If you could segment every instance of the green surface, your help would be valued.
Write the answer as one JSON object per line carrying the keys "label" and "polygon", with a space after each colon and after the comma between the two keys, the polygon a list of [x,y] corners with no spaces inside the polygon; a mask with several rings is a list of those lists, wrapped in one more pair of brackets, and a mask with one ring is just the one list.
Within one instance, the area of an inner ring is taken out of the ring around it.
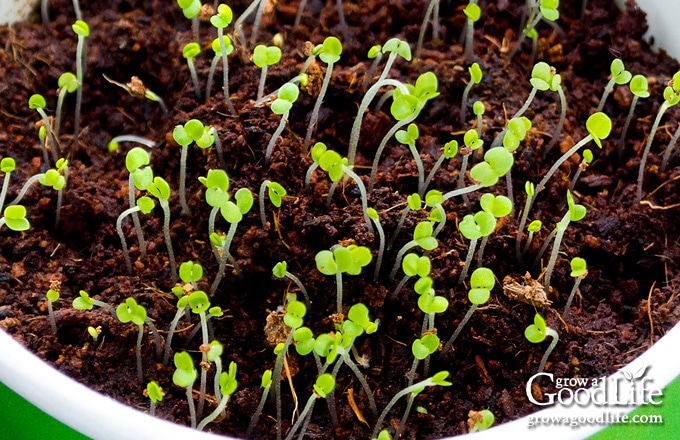
{"label": "green surface", "polygon": [[28,402],[0,382],[0,438],[16,440],[42,440],[49,439],[72,440],[83,440],[87,438],[56,420]]}

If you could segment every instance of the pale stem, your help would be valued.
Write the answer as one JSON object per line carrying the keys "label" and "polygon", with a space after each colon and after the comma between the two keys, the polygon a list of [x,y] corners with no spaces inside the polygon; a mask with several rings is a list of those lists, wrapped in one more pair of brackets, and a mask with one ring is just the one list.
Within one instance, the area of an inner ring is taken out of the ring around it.
{"label": "pale stem", "polygon": [[566,118],[566,113],[567,109],[566,104],[566,98],[563,89],[560,85],[557,89],[558,95],[560,99],[560,118],[557,126],[556,127],[551,140],[545,149],[543,153],[543,158],[545,158],[549,153],[558,140],[564,125]]}
{"label": "pale stem", "polygon": [[460,322],[456,329],[444,346],[441,353],[443,354],[449,351],[457,338],[460,334],[462,330],[471,317],[478,307],[478,304],[472,304],[470,308],[466,314]]}
{"label": "pale stem", "polygon": [[618,158],[620,163],[623,157],[624,147],[625,143],[624,143],[627,132],[634,113],[637,102],[639,98],[637,95],[634,95],[632,100],[628,114],[621,133],[618,144]]}
{"label": "pale stem", "polygon": [[469,248],[464,265],[458,280],[458,284],[461,285],[465,279],[475,252],[478,239],[471,239]]}
{"label": "pale stem", "polygon": [[120,239],[124,257],[128,273],[132,275],[133,270],[129,253],[124,234],[122,227],[122,222],[126,216],[141,210],[138,206],[136,206],[127,209],[121,213],[116,222],[116,229],[118,233]]}
{"label": "pale stem", "polygon": [[[139,245],[140,255],[141,259],[146,257],[146,243],[144,238],[142,229],[141,224],[138,213],[139,210],[135,210],[131,212],[131,214]],[[135,187],[132,175],[130,175],[128,183],[129,187],[129,202],[130,208],[136,208],[136,200]]]}
{"label": "pale stem", "polygon": [[550,293],[550,283],[552,272],[556,263],[560,245],[564,234],[570,222],[570,214],[571,213],[567,212],[562,219],[558,224],[556,228],[557,232],[553,244],[553,248],[546,271],[544,281],[544,289],[546,293]]}
{"label": "pale stem", "polygon": [[546,363],[549,356],[556,346],[558,342],[559,337],[557,333],[552,328],[548,327],[546,329],[546,335],[552,337],[552,341],[545,353],[543,357],[539,366],[538,373],[543,372]]}
{"label": "pale stem", "polygon": [[176,263],[170,235],[170,210],[168,200],[164,199],[159,199],[159,202],[164,212],[164,222],[163,226],[164,234],[164,239],[165,239],[168,252],[171,275],[171,283],[172,285],[176,284],[178,279]]}
{"label": "pale stem", "polygon": [[285,112],[281,117],[280,123],[277,129],[272,136],[266,148],[265,155],[265,166],[268,166],[273,151],[273,147],[283,131],[286,125],[288,118],[289,112]]}
{"label": "pale stem", "polygon": [[562,316],[563,319],[567,319],[566,318],[570,311],[570,307],[576,293],[583,277],[579,276],[578,278],[577,276],[575,283],[566,303]]}
{"label": "pale stem", "polygon": [[186,166],[188,151],[188,146],[184,145],[181,148],[180,166],[179,189],[179,199],[181,207],[181,211],[183,215],[190,215],[190,210],[187,203],[186,198]]}
{"label": "pale stem", "polygon": [[655,133],[659,125],[663,115],[670,106],[669,102],[665,100],[659,109],[657,116],[652,127],[650,134],[648,136],[648,140],[640,160],[640,164],[637,184],[636,197],[636,203],[640,202],[642,198],[642,186],[643,182],[644,170],[646,163],[648,154],[649,154]]}
{"label": "pale stem", "polygon": [[308,151],[312,136],[317,124],[321,105],[331,79],[334,63],[330,62],[327,67],[323,82],[318,96],[311,114],[310,120],[304,142],[303,147],[303,155]]}

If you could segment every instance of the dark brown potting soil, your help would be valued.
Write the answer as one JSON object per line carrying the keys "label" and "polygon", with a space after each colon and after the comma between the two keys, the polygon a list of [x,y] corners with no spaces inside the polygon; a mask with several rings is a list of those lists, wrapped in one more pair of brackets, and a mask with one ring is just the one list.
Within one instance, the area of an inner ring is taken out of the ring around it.
{"label": "dark brown potting soil", "polygon": [[[315,253],[339,243],[369,246],[375,259],[359,276],[343,276],[345,309],[362,301],[381,325],[376,333],[357,340],[357,351],[371,361],[363,371],[380,410],[407,384],[413,340],[420,336],[423,317],[410,281],[396,302],[387,299],[398,283],[387,279],[398,250],[430,211],[411,212],[392,250],[387,252],[377,283],[372,278],[379,240],[364,224],[358,188],[350,179],[338,188],[329,207],[324,206],[330,183],[326,173],[316,170],[309,193],[303,189],[304,175],[313,160],[301,148],[326,64],[311,67],[311,86],[302,91],[268,166],[263,165],[264,151],[281,118],[254,102],[260,73],[242,47],[229,57],[229,89],[238,114],[233,117],[225,105],[219,69],[209,102],[197,101],[181,48],[193,39],[190,24],[174,1],[113,0],[82,3],[83,15],[93,30],[88,41],[81,133],[77,146],[73,141],[75,96],[66,96],[60,144],[71,165],[58,228],[54,229],[57,192],[37,185],[23,199],[32,228],[22,234],[2,228],[0,244],[0,327],[62,372],[142,411],[149,406],[135,368],[136,325],[121,323],[106,310],[76,311],[70,305],[81,289],[114,306],[133,295],[165,335],[176,310],[160,209],[141,217],[149,255],[141,260],[130,220],[124,224],[134,263],[134,275],[128,275],[114,222],[128,206],[125,154],[134,144],[124,143],[116,154],[107,152],[107,142],[116,135],[136,133],[159,143],[150,153],[153,170],[171,185],[171,236],[178,263],[190,260],[203,264],[206,274],[198,286],[207,290],[218,271],[207,234],[209,209],[198,177],[219,166],[213,148],[203,151],[192,145],[188,151],[187,194],[192,216],[181,215],[178,199],[180,148],[172,138],[173,127],[194,117],[218,130],[233,191],[247,187],[256,195],[264,179],[280,182],[289,192],[279,210],[266,201],[268,227],[261,228],[257,203],[239,225],[231,250],[243,274],[239,277],[230,265],[213,301],[225,315],[212,321],[213,336],[224,344],[223,363],[237,362],[239,387],[228,406],[226,417],[207,426],[212,431],[242,437],[261,396],[260,377],[276,360],[263,331],[268,314],[283,304],[287,290],[296,291],[296,285],[272,277],[271,268],[282,259],[306,286],[314,302],[304,321],[316,334],[334,331],[335,277],[323,275],[315,267]],[[677,110],[669,109],[656,135],[646,167],[642,204],[634,201],[641,154],[668,81],[679,65],[663,53],[653,53],[642,37],[646,29],[644,14],[633,5],[621,13],[610,0],[592,0],[583,16],[574,1],[560,4],[559,30],[541,23],[536,60],[548,62],[561,76],[568,103],[567,119],[554,150],[541,159],[559,118],[559,100],[555,92],[538,92],[526,115],[534,124],[517,153],[512,171],[515,213],[499,222],[484,251],[483,266],[492,269],[497,279],[490,301],[473,315],[450,353],[436,353],[429,372],[448,370],[452,386],[427,388],[417,398],[403,438],[437,438],[467,432],[468,411],[489,408],[499,424],[536,411],[525,395],[525,382],[536,370],[548,343],[530,344],[523,335],[538,310],[561,338],[545,369],[559,377],[601,377],[635,359],[680,318],[680,302],[676,290],[680,257],[678,217],[680,160],[675,156],[664,174],[659,171],[661,156],[679,123]],[[389,76],[411,84],[424,71],[437,74],[440,96],[428,102],[416,122],[420,132],[417,146],[428,173],[445,143],[477,125],[470,102],[484,101],[483,136],[486,149],[529,95],[530,42],[510,62],[506,54],[515,42],[524,1],[481,1],[482,17],[475,27],[474,51],[485,78],[471,90],[467,121],[461,126],[457,114],[469,75],[459,40],[465,21],[462,2],[441,2],[441,41],[433,42],[428,31],[421,59],[395,62]],[[300,26],[293,27],[298,1],[269,3],[258,42],[269,43],[276,32],[284,37],[282,62],[268,69],[266,94],[297,75],[304,61],[305,42],[320,44],[329,34],[341,38],[344,51],[334,70],[313,139],[345,155],[370,61],[365,55],[370,47],[396,36],[415,45],[426,6],[423,0],[345,1],[343,6],[351,38],[343,38],[334,1],[310,1]],[[65,71],[75,71],[76,36],[70,28],[75,19],[71,0],[49,1],[51,25],[36,21],[0,27],[0,156],[16,158],[7,200],[13,199],[25,181],[43,167],[36,125],[40,116],[26,105],[31,94],[44,93],[52,116],[57,103],[57,78]],[[502,282],[507,275],[521,281],[527,270],[537,280],[550,255],[552,245],[536,267],[532,263],[546,237],[566,211],[566,191],[581,159],[577,154],[565,162],[538,197],[529,219],[540,219],[544,225],[522,262],[515,257],[515,237],[525,199],[524,182],[538,182],[563,152],[587,135],[585,119],[597,109],[614,57],[620,57],[629,71],[649,77],[651,98],[639,100],[620,161],[615,148],[632,99],[628,86],[616,86],[604,108],[614,126],[602,149],[590,144],[595,159],[575,184],[574,199],[588,209],[584,220],[569,224],[552,277],[551,306],[538,308],[503,295]],[[492,188],[470,194],[471,212],[459,196],[444,203],[448,221],[430,255],[435,291],[449,299],[449,309],[436,317],[436,333],[446,342],[470,306],[466,287],[457,283],[469,244],[456,227],[466,214],[478,211],[481,193],[507,194],[505,178]],[[408,195],[416,191],[417,167],[407,148],[392,139],[381,160],[376,186],[367,203],[378,211],[388,238],[392,236]],[[362,387],[346,367],[338,375],[336,401],[340,425],[332,427],[325,404],[317,404],[308,429],[309,438],[368,438],[374,422]],[[189,419],[185,391],[172,383],[172,370],[155,359],[151,335],[146,335],[143,353],[144,378],[158,381],[166,395],[156,410],[159,416],[185,425]],[[364,118],[355,170],[366,182],[377,144],[394,123],[387,102],[381,113],[368,112]],[[318,372],[312,358],[292,353],[289,357],[295,392],[302,408]],[[569,262],[576,255],[587,259],[588,274],[566,320],[560,317],[573,283]],[[126,83],[135,75],[166,102],[168,115],[156,103],[135,98],[103,77]],[[195,61],[203,90],[208,73],[216,30],[204,21],[198,40],[204,51]],[[445,192],[457,187],[461,155],[444,163],[429,187]],[[270,400],[255,430],[256,438],[275,438],[275,408]],[[55,304],[58,334],[50,329],[45,293],[55,281],[61,282],[61,300]],[[188,341],[189,324],[182,320],[172,348],[191,350],[198,365],[198,338]],[[295,402],[286,379],[282,384],[284,430],[289,430]],[[389,415],[384,427],[397,427],[406,403],[402,400]],[[359,421],[348,401],[350,393],[369,424]],[[93,344],[86,327],[102,327],[97,346]],[[231,3],[236,18],[248,7],[243,0]],[[206,415],[216,403],[210,386]],[[228,224],[218,216],[217,229],[226,232]]]}

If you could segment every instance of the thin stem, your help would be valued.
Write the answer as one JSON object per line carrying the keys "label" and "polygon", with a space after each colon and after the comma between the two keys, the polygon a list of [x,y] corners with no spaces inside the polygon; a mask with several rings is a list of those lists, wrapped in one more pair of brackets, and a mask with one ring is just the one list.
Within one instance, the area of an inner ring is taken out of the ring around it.
{"label": "thin stem", "polygon": [[478,304],[472,304],[470,308],[459,324],[454,332],[444,346],[442,350],[442,354],[448,352],[466,324],[469,320],[478,307]]}
{"label": "thin stem", "polygon": [[458,285],[462,285],[466,277],[471,264],[471,262],[475,252],[478,239],[471,239],[469,248],[465,262],[458,280]]}
{"label": "thin stem", "polygon": [[143,385],[144,381],[143,380],[143,374],[141,354],[141,348],[143,337],[143,325],[140,325],[139,328],[136,348],[136,352],[137,374],[139,383]]}
{"label": "thin stem", "polygon": [[286,271],[284,275],[295,283],[302,293],[304,297],[307,304],[307,311],[309,311],[311,304],[311,300],[306,289],[299,278],[293,274],[287,271]]}
{"label": "thin stem", "polygon": [[545,292],[550,292],[550,284],[552,272],[556,263],[557,257],[559,252],[559,248],[564,234],[570,222],[570,214],[571,213],[567,212],[562,219],[558,224],[556,229],[557,231],[553,244],[553,248],[546,271],[544,281],[544,288]]}
{"label": "thin stem", "polygon": [[558,334],[552,328],[548,327],[546,329],[546,335],[552,337],[552,341],[545,353],[543,357],[539,366],[538,373],[543,372],[546,363],[549,356],[556,346],[558,342],[559,338]]}
{"label": "thin stem", "polygon": [[612,77],[608,82],[604,89],[603,94],[597,107],[596,112],[601,112],[610,93],[612,91],[616,81],[616,78]]}
{"label": "thin stem", "polygon": [[[146,243],[144,238],[142,229],[141,224],[138,213],[139,210],[135,210],[131,212],[131,213],[136,234],[138,241],[141,259],[146,257]],[[135,208],[136,206],[135,185],[131,174],[128,181],[129,189],[129,202],[130,208]]]}
{"label": "thin stem", "polygon": [[485,248],[488,241],[489,236],[488,235],[483,237],[481,243],[480,241],[480,245],[477,256],[477,263],[478,267],[482,265],[483,257],[483,253]]}
{"label": "thin stem", "polygon": [[170,326],[168,331],[168,335],[166,338],[165,348],[162,363],[167,366],[169,360],[169,356],[171,348],[172,338],[173,340],[175,330],[182,316],[187,308],[187,305],[183,308],[178,308],[174,318]]}
{"label": "thin stem", "polygon": [[192,81],[195,91],[196,98],[201,101],[201,94],[199,82],[197,74],[194,63],[192,58],[187,58],[187,63]]}
{"label": "thin stem", "polygon": [[[82,101],[82,95],[84,84],[84,75],[85,69],[84,65],[85,59],[85,37],[79,35],[78,39],[76,57],[76,74],[78,85],[76,92],[76,101],[74,127],[74,138],[73,145],[77,147],[80,128],[80,121]],[[74,0],[74,4],[78,1]]]}
{"label": "thin stem", "polygon": [[57,333],[57,327],[56,320],[54,314],[52,301],[48,298],[47,303],[48,312],[50,325],[54,334],[56,335]]}
{"label": "thin stem", "polygon": [[181,148],[180,165],[179,190],[179,199],[181,207],[181,213],[184,215],[190,215],[191,213],[186,200],[186,166],[188,151],[188,146],[184,144]]}
{"label": "thin stem", "polygon": [[[300,24],[303,12],[307,2],[307,0],[301,0],[299,4],[294,23],[294,27],[298,27]],[[248,435],[245,436],[248,437]]]}
{"label": "thin stem", "polygon": [[205,426],[210,423],[217,418],[219,414],[223,412],[230,399],[230,395],[224,395],[220,400],[218,405],[212,413],[207,416],[200,422],[196,428],[198,431],[202,431]]}
{"label": "thin stem", "polygon": [[[428,22],[433,14],[435,5],[440,0],[429,0],[425,13],[423,21],[421,25],[418,39],[414,56],[416,58],[420,58],[421,53]],[[372,437],[376,437],[375,435]]]}
{"label": "thin stem", "polygon": [[218,63],[221,57],[221,55],[216,54],[213,58],[211,62],[211,66],[209,72],[206,85],[206,93],[205,102],[207,103],[210,97],[214,74]]}
{"label": "thin stem", "polygon": [[330,62],[327,67],[323,82],[318,96],[312,111],[303,146],[303,154],[307,154],[311,140],[312,135],[317,125],[321,104],[328,88],[332,74],[334,63]]}
{"label": "thin stem", "polygon": [[524,230],[528,217],[528,213],[530,209],[532,202],[533,196],[527,194],[527,197],[520,221],[517,233],[515,246],[516,250],[516,256],[519,261],[522,255],[521,249],[521,245],[522,237]]}
{"label": "thin stem", "polygon": [[23,198],[32,185],[37,182],[45,176],[45,173],[40,173],[33,176],[26,181],[20,191],[17,197],[13,200],[6,205],[8,206],[15,205],[19,203]]}
{"label": "thin stem", "polygon": [[[292,440],[292,439],[300,426],[303,422],[305,423],[311,415],[317,399],[318,399],[317,395],[313,392],[308,399],[305,406],[300,414],[300,416],[290,430],[285,440]],[[301,433],[304,434],[304,429]]]}
{"label": "thin stem", "polygon": [[164,235],[168,252],[171,275],[171,283],[172,285],[176,284],[178,280],[177,267],[173,249],[171,241],[170,232],[170,210],[168,200],[164,199],[159,199],[159,202],[164,212],[164,221],[163,225]]}
{"label": "thin stem", "polygon": [[59,137],[59,131],[60,131],[62,111],[64,99],[68,91],[66,87],[62,87],[59,91],[57,105],[54,122],[54,131],[55,137]]}
{"label": "thin stem", "polygon": [[272,377],[274,389],[274,394],[276,401],[276,418],[277,440],[281,440],[282,436],[282,428],[281,424],[282,420],[281,393],[280,389],[281,385],[281,375],[283,364],[283,359],[286,357],[288,348],[290,346],[294,332],[292,328],[289,332],[284,344],[283,350],[277,357]]}
{"label": "thin stem", "polygon": [[423,190],[424,178],[424,167],[418,151],[417,150],[414,143],[410,143],[408,146],[411,153],[416,163],[417,168],[418,172],[418,192],[421,198],[424,192]]}
{"label": "thin stem", "polygon": [[434,165],[424,182],[423,184],[422,191],[423,195],[426,192],[437,171],[438,171],[442,164],[445,158],[444,154],[442,153],[437,160]]}
{"label": "thin stem", "polygon": [[401,215],[398,223],[393,234],[393,235],[388,243],[386,248],[388,251],[391,250],[392,246],[393,246],[394,242],[399,234],[401,229],[402,228],[408,213],[410,210],[410,206],[407,204],[402,212],[402,215]]}
{"label": "thin stem", "polygon": [[192,429],[196,428],[196,413],[194,404],[193,397],[192,387],[193,383],[192,384],[186,387],[186,395],[187,397],[190,414],[191,422],[191,427]]}
{"label": "thin stem", "polygon": [[482,188],[483,186],[479,184],[476,184],[455,190],[450,191],[444,194],[442,202],[454,197],[470,193]]}
{"label": "thin stem", "polygon": [[347,365],[357,378],[361,385],[369,401],[369,405],[374,417],[378,416],[377,406],[373,396],[373,393],[368,383],[363,375],[349,355],[347,350],[343,350],[342,355],[345,364]]}
{"label": "thin stem", "polygon": [[395,290],[390,296],[389,300],[395,300],[400,292],[411,277],[407,275],[404,275],[404,276],[397,286]]}
{"label": "thin stem", "polygon": [[305,180],[304,187],[306,191],[310,191],[310,184],[312,176],[314,172],[319,166],[318,162],[313,162],[308,169],[305,176]]}
{"label": "thin stem", "polygon": [[[207,370],[201,366],[201,374],[199,398],[197,409],[197,419],[202,417],[206,394],[207,384]],[[208,330],[207,325],[205,312],[201,312],[199,313],[202,336],[202,344],[207,347],[209,344]],[[202,356],[202,360],[201,365],[208,365],[207,353],[201,350]]]}
{"label": "thin stem", "polygon": [[254,45],[256,41],[258,36],[263,14],[267,1],[261,0],[256,0],[259,4],[251,32],[250,45]]}
{"label": "thin stem", "polygon": [[510,61],[521,47],[521,45],[528,33],[530,31],[534,28],[543,17],[543,16],[539,11],[531,23],[525,27],[517,41],[514,47],[508,56],[508,61]]}
{"label": "thin stem", "polygon": [[[466,27],[466,33],[464,51],[464,55],[466,62],[470,63],[474,56],[473,42],[474,34],[474,21],[468,17]],[[463,123],[461,118],[461,124]]]}
{"label": "thin stem", "polygon": [[395,123],[382,139],[377,149],[373,160],[369,182],[369,192],[373,190],[377,174],[380,158],[389,140],[391,140],[399,129],[415,120],[419,113],[418,110],[411,115],[404,119]]}
{"label": "thin stem", "polygon": [[267,71],[268,70],[268,66],[266,63],[262,68],[259,82],[257,95],[256,100],[260,100],[262,97],[264,92],[264,88],[265,84]]}
{"label": "thin stem", "polygon": [[265,201],[264,203],[265,191],[271,182],[270,180],[264,180],[260,186],[259,195],[258,199],[260,210],[260,217],[263,231],[266,229]]}
{"label": "thin stem", "polygon": [[583,277],[579,276],[578,278],[577,276],[575,283],[566,303],[565,307],[562,314],[562,318],[565,319],[568,315],[570,311],[570,307],[576,293]]}
{"label": "thin stem", "polygon": [[3,208],[6,197],[8,191],[10,179],[12,173],[10,172],[6,172],[4,178],[2,188],[0,191],[0,212],[3,212],[2,208]]}
{"label": "thin stem", "polygon": [[405,425],[411,410],[414,401],[416,396],[416,394],[411,393],[407,402],[406,408],[395,433],[395,438],[400,438],[403,429]]}
{"label": "thin stem", "polygon": [[558,140],[560,135],[563,128],[564,123],[566,119],[566,113],[567,109],[566,104],[566,98],[563,89],[560,85],[557,89],[558,95],[560,99],[560,118],[558,123],[552,136],[552,139],[546,147],[543,153],[543,158],[545,158],[549,153]]}
{"label": "thin stem", "polygon": [[648,137],[647,143],[641,157],[638,178],[637,182],[636,199],[636,203],[640,202],[642,198],[642,186],[643,182],[644,170],[649,152],[657,129],[660,123],[662,117],[665,112],[670,106],[669,101],[664,101],[659,110],[651,131]]}
{"label": "thin stem", "polygon": [[122,222],[126,216],[136,212],[140,211],[140,207],[136,206],[127,209],[120,214],[116,222],[116,229],[118,233],[120,239],[127,270],[129,275],[133,275],[133,270],[131,260],[122,227]]}
{"label": "thin stem", "polygon": [[[256,8],[262,0],[253,0],[251,3],[236,21],[234,25],[235,35],[240,43],[247,49],[246,39],[243,31],[242,26],[246,19],[254,12],[255,12]],[[220,33],[219,37],[221,41],[222,36]]]}
{"label": "thin stem", "polygon": [[348,26],[346,22],[344,13],[343,4],[342,0],[336,0],[336,5],[338,12],[338,16],[339,22],[343,36],[344,40],[351,40],[351,34]]}
{"label": "thin stem", "polygon": [[335,275],[336,275],[336,287],[337,291],[336,298],[336,310],[338,315],[342,313],[343,286],[342,283],[342,272],[338,270]]}
{"label": "thin stem", "polygon": [[474,85],[474,82],[471,78],[464,90],[461,101],[461,105],[459,113],[460,124],[463,125],[465,122],[467,108],[467,104],[469,93]]}
{"label": "thin stem", "polygon": [[281,117],[280,123],[278,127],[272,136],[266,148],[265,155],[265,166],[268,166],[273,151],[273,147],[283,131],[286,125],[288,118],[289,112],[285,112]]}
{"label": "thin stem", "polygon": [[555,227],[546,238],[544,242],[536,256],[532,266],[533,267],[537,266],[541,258],[546,251],[551,241],[555,236],[557,232],[557,230]]}
{"label": "thin stem", "polygon": [[367,213],[368,209],[367,192],[362,180],[352,169],[345,165],[342,166],[344,173],[354,180],[360,192],[361,196],[362,206],[362,210],[364,215],[364,219],[367,225],[369,232],[373,233],[374,232],[372,224],[370,219]]}
{"label": "thin stem", "polygon": [[383,258],[385,243],[385,236],[384,231],[380,222],[379,218],[374,218],[376,219],[372,219],[375,224],[379,237],[379,248],[376,265],[374,271],[374,275],[373,280],[377,281],[381,266]]}
{"label": "thin stem", "polygon": [[[381,61],[383,54],[380,50],[377,55],[373,61],[364,79],[362,89],[365,93],[377,69],[377,67]],[[301,0],[304,2],[307,0]]]}
{"label": "thin stem", "polygon": [[252,416],[248,427],[245,436],[246,438],[250,438],[259,418],[261,415],[269,393],[271,387],[271,383],[264,388],[260,401],[256,410]]}
{"label": "thin stem", "polygon": [[392,270],[389,275],[389,281],[393,280],[399,267],[402,260],[406,252],[416,246],[418,246],[418,244],[415,240],[411,240],[402,247],[399,251],[397,255],[395,263]]}
{"label": "thin stem", "polygon": [[680,126],[676,130],[668,145],[667,146],[663,156],[662,165],[661,163],[660,171],[661,173],[665,172],[668,162],[671,156],[671,153],[680,136]]}
{"label": "thin stem", "polygon": [[618,144],[618,158],[620,163],[623,157],[623,153],[625,148],[625,140],[628,129],[634,113],[637,102],[639,98],[637,95],[634,95],[631,103],[630,108],[619,139]]}
{"label": "thin stem", "polygon": [[[47,115],[43,108],[36,108],[36,110],[40,115],[45,127],[47,134],[47,139],[49,143],[51,155],[54,163],[56,163],[58,159],[59,150],[57,140],[55,135],[53,131]],[[44,167],[45,166],[49,166],[49,162],[47,150],[47,146],[44,144],[42,144],[43,150],[43,159],[45,163]]]}
{"label": "thin stem", "polygon": [[238,223],[231,223],[227,236],[223,244],[222,249],[222,254],[219,261],[219,267],[214,281],[210,288],[210,296],[214,295],[224,275],[227,260],[230,260],[235,267],[236,271],[240,273],[240,270],[237,263],[234,258],[229,252],[229,248],[237,227]]}
{"label": "thin stem", "polygon": [[228,83],[228,63],[225,43],[223,37],[223,29],[218,27],[218,36],[220,45],[221,57],[223,61],[223,86],[224,92],[225,102],[229,110],[233,116],[237,116],[236,110],[231,101],[230,98]]}
{"label": "thin stem", "polygon": [[73,4],[74,10],[77,20],[82,20],[82,15],[79,3],[79,0],[73,0]]}

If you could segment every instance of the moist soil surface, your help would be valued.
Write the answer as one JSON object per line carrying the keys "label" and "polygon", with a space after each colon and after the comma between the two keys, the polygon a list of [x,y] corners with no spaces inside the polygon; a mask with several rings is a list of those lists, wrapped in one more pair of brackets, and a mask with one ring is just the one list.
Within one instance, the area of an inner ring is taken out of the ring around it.
{"label": "moist soil surface", "polygon": [[[271,267],[284,259],[310,292],[312,305],[303,322],[317,334],[334,331],[336,280],[316,270],[315,253],[341,243],[369,246],[375,259],[359,276],[343,276],[344,310],[361,301],[380,322],[379,331],[356,340],[357,351],[370,361],[362,368],[380,411],[407,382],[412,363],[411,344],[421,334],[423,317],[410,281],[395,301],[388,298],[400,281],[387,279],[398,249],[409,240],[416,223],[427,218],[429,209],[411,212],[391,251],[386,252],[378,281],[372,279],[380,239],[364,224],[359,191],[351,179],[338,186],[328,208],[324,203],[331,184],[325,171],[315,171],[309,192],[303,189],[304,176],[312,161],[302,144],[326,66],[320,60],[309,68],[310,84],[303,89],[267,167],[263,161],[265,149],[281,118],[255,101],[260,72],[241,46],[229,58],[229,88],[236,115],[226,108],[219,68],[208,103],[197,99],[181,49],[193,39],[191,25],[174,2],[113,0],[83,3],[83,15],[92,29],[88,42],[80,137],[73,141],[75,94],[66,96],[59,152],[70,161],[58,228],[55,224],[57,193],[37,184],[23,197],[32,229],[21,233],[2,228],[0,266],[0,326],[36,354],[67,375],[142,411],[149,407],[134,367],[137,326],[120,322],[106,310],[76,311],[70,305],[81,289],[114,306],[133,296],[165,336],[176,310],[161,208],[141,217],[149,254],[141,259],[131,220],[122,223],[135,267],[129,275],[115,227],[116,219],[129,205],[125,153],[135,145],[124,142],[116,153],[107,152],[107,142],[116,135],[136,133],[158,143],[150,152],[154,174],[166,178],[172,187],[170,232],[177,262],[200,261],[206,273],[197,286],[207,291],[219,269],[208,239],[208,206],[198,177],[219,166],[214,149],[202,150],[193,145],[188,150],[187,197],[192,215],[181,215],[178,199],[180,148],[172,138],[173,127],[194,117],[217,129],[233,191],[249,187],[257,202],[239,225],[230,250],[242,272],[229,265],[212,302],[225,312],[211,321],[213,336],[224,344],[223,364],[238,363],[238,389],[227,406],[226,416],[208,425],[210,431],[242,437],[261,396],[260,377],[276,361],[264,329],[266,320],[298,287],[272,276]],[[428,371],[449,371],[452,386],[426,388],[417,398],[402,438],[438,438],[467,432],[468,411],[489,408],[499,424],[538,410],[525,396],[525,381],[535,373],[549,341],[533,345],[523,337],[537,310],[559,334],[559,342],[544,368],[558,377],[600,377],[616,370],[641,354],[680,318],[680,304],[673,280],[678,280],[678,178],[680,162],[675,156],[663,173],[659,161],[679,121],[673,107],[664,116],[646,165],[642,204],[634,201],[640,158],[665,88],[679,64],[662,53],[652,53],[642,36],[646,29],[644,14],[631,4],[621,13],[610,0],[590,1],[582,19],[573,1],[560,4],[559,29],[540,22],[536,60],[549,63],[561,75],[569,110],[556,146],[542,159],[559,119],[559,98],[555,92],[538,92],[526,115],[534,125],[516,153],[511,175],[516,212],[499,221],[484,250],[483,262],[498,278],[489,301],[475,312],[450,352],[434,354]],[[441,40],[433,43],[428,30],[420,60],[396,60],[389,76],[412,84],[421,73],[435,72],[441,95],[429,101],[416,121],[420,134],[416,144],[428,173],[445,143],[477,125],[470,102],[480,99],[486,105],[481,136],[487,149],[529,94],[530,41],[509,61],[508,52],[516,41],[524,1],[481,2],[483,15],[475,27],[474,54],[484,73],[483,82],[472,89],[465,124],[458,117],[462,93],[470,77],[459,39],[465,23],[461,2],[441,2]],[[269,43],[276,32],[284,37],[282,61],[267,71],[266,94],[297,75],[304,61],[306,41],[319,45],[329,34],[342,38],[344,51],[333,71],[313,139],[345,155],[369,65],[368,48],[396,36],[415,44],[425,8],[423,0],[343,2],[350,34],[343,38],[334,2],[310,1],[299,27],[293,27],[298,1],[268,4],[257,42]],[[38,20],[0,28],[0,156],[16,158],[7,200],[12,200],[26,180],[44,169],[36,124],[41,118],[26,104],[33,93],[45,94],[49,115],[55,112],[59,74],[75,70],[76,37],[70,27],[75,18],[70,0],[50,1],[50,26]],[[534,306],[506,296],[501,288],[505,276],[539,278],[553,245],[533,264],[542,244],[566,211],[566,190],[581,160],[576,154],[564,163],[537,198],[529,218],[544,222],[522,261],[515,257],[515,238],[525,199],[524,182],[538,182],[562,153],[587,134],[584,120],[595,111],[610,74],[609,65],[618,56],[629,71],[649,77],[651,98],[639,99],[620,160],[616,146],[633,97],[627,86],[616,86],[604,107],[614,126],[602,149],[589,143],[595,158],[575,183],[574,198],[588,209],[585,218],[568,226],[551,280],[550,306]],[[470,210],[459,196],[444,202],[447,223],[430,255],[435,292],[449,299],[449,309],[436,316],[435,329],[444,343],[470,308],[466,285],[457,284],[470,243],[456,227],[466,214],[479,211],[480,193],[508,194],[505,178],[495,186],[469,195]],[[380,163],[375,189],[367,196],[390,239],[408,195],[417,191],[417,165],[406,147],[391,139]],[[361,386],[346,367],[340,370],[335,394],[339,425],[333,428],[325,404],[317,404],[307,431],[309,438],[368,438],[375,420]],[[144,380],[157,380],[166,394],[156,414],[183,425],[190,423],[185,391],[171,383],[173,369],[155,359],[151,334],[144,335],[143,362]],[[381,112],[365,114],[355,169],[366,184],[377,145],[394,122],[388,112],[389,100]],[[312,358],[291,351],[287,361],[300,408],[304,406],[318,371]],[[289,192],[278,209],[265,200],[267,228],[261,226],[256,194],[265,178],[282,184]],[[213,53],[209,47],[216,30],[203,21],[198,39],[204,51],[195,61],[203,93]],[[573,284],[569,263],[576,255],[586,259],[589,268],[567,318],[560,318]],[[429,187],[444,192],[457,188],[461,154],[443,164]],[[166,102],[168,114],[155,102],[134,97],[102,76],[127,84],[134,75]],[[180,322],[172,349],[188,348],[198,366],[199,337],[187,339],[198,318]],[[270,398],[253,436],[275,438],[275,408]],[[60,282],[61,299],[54,305],[58,332],[50,330],[45,292]],[[284,430],[288,430],[295,405],[288,379],[282,382]],[[395,429],[406,406],[401,400],[382,426]],[[88,325],[102,329],[96,345],[88,335]],[[247,8],[247,1],[231,3],[236,18]],[[361,422],[349,402],[350,395],[369,423]],[[211,385],[204,415],[215,407]],[[228,224],[218,215],[216,230],[226,232]],[[546,384],[534,389],[536,396],[554,389]],[[415,380],[425,378],[421,364]]]}

